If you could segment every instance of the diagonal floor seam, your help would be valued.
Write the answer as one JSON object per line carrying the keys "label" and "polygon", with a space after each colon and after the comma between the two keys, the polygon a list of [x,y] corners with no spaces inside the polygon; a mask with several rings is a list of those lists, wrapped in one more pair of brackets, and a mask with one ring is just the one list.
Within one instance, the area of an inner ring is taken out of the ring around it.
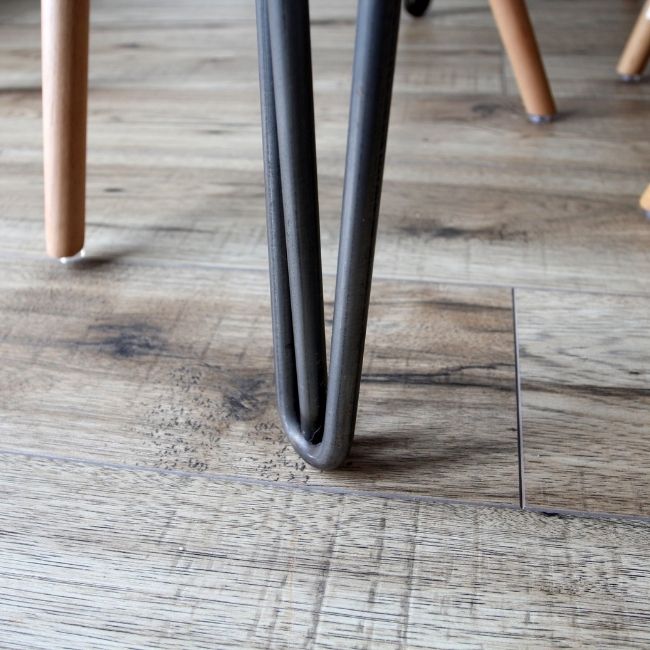
{"label": "diagonal floor seam", "polygon": [[519,505],[503,502],[484,502],[407,493],[352,489],[343,487],[307,485],[211,472],[200,472],[132,465],[125,463],[92,460],[69,456],[29,452],[20,450],[0,449],[0,457],[11,457],[45,461],[55,463],[64,463],[109,470],[148,473],[156,475],[192,479],[203,479],[208,481],[228,483],[325,495],[387,500],[408,503],[422,503],[434,506],[462,506],[474,508],[516,511],[543,516],[566,517],[623,522],[650,524],[650,520],[648,516],[586,511],[529,506],[522,509]]}

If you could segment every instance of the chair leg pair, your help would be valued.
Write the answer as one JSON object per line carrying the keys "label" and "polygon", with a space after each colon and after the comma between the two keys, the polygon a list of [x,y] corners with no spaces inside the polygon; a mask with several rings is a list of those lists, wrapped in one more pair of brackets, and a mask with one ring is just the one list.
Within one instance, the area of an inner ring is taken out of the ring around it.
{"label": "chair leg pair", "polygon": [[[90,0],[42,0],[42,41],[45,209],[46,247],[49,256],[65,260],[78,254],[83,249],[85,224],[85,189],[89,11]],[[556,111],[524,0],[491,0],[492,9],[504,43],[510,57],[526,110],[531,120],[541,122],[551,120]],[[422,14],[428,3],[419,0]]]}
{"label": "chair leg pair", "polygon": [[[66,259],[82,251],[84,241],[85,199],[86,121],[89,17],[89,0],[42,0],[43,110],[46,248],[49,256]],[[531,120],[538,122],[548,121],[557,112],[524,0],[490,0],[493,14],[514,71],[525,108]],[[647,0],[620,59],[617,70],[624,80],[633,81],[639,79],[650,57],[650,0]],[[430,0],[405,0],[406,9],[415,15],[423,15]]]}
{"label": "chair leg pair", "polygon": [[[490,0],[491,9],[514,72],[523,102],[530,119],[535,122],[546,122],[556,114],[555,106],[524,0]],[[617,66],[617,72],[624,81],[633,82],[639,81],[650,59],[650,0],[646,0],[622,53]],[[650,218],[650,184],[641,196],[640,205],[646,216]]]}
{"label": "chair leg pair", "polygon": [[[492,12],[505,49],[511,64],[524,105],[531,121],[538,122],[548,122],[557,112],[526,5],[525,0],[489,0]],[[624,81],[639,81],[650,58],[650,0],[646,0],[618,63],[617,72]],[[423,16],[432,0],[405,0],[405,8],[414,16]]]}

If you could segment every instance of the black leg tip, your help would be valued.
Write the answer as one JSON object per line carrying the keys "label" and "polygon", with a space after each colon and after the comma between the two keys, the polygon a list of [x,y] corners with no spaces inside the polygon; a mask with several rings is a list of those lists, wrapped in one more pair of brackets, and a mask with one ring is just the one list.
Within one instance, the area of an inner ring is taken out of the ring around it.
{"label": "black leg tip", "polygon": [[404,0],[404,7],[407,12],[411,15],[415,17],[420,17],[424,15],[428,8],[430,4],[431,0]]}

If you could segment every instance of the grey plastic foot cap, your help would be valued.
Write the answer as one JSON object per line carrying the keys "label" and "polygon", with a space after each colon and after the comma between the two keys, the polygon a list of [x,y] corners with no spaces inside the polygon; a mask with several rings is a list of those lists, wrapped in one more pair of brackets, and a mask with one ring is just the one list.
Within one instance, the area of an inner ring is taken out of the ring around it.
{"label": "grey plastic foot cap", "polygon": [[627,83],[636,83],[640,82],[642,78],[642,74],[619,74],[619,78],[622,82]]}
{"label": "grey plastic foot cap", "polygon": [[528,114],[528,119],[531,123],[536,124],[547,124],[552,122],[557,118],[556,114],[546,115]]}

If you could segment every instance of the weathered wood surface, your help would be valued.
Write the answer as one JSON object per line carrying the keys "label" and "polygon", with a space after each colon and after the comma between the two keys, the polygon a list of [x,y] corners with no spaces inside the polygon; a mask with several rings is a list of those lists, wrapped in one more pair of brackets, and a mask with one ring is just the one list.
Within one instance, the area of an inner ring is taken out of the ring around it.
{"label": "weathered wood surface", "polygon": [[[435,0],[433,13],[421,21],[403,17],[357,442],[348,468],[329,476],[304,468],[283,440],[274,407],[253,5],[245,1],[93,0],[91,40],[87,260],[76,268],[55,267],[43,260],[39,21],[38,2],[0,2],[0,392],[0,626],[2,647],[476,647],[644,647],[650,645],[648,610],[648,524],[544,516],[501,509],[434,505],[443,498],[515,506],[518,501],[511,286],[519,287],[527,499],[534,506],[648,515],[646,301],[650,291],[650,227],[637,211],[638,196],[647,183],[649,85],[617,84],[613,68],[640,4],[593,0],[529,2],[563,120],[542,129],[527,125],[485,0]],[[352,2],[311,2],[324,260],[329,300],[336,256],[354,26]],[[528,293],[523,286],[557,290]]]}
{"label": "weathered wood surface", "polygon": [[381,281],[374,284],[356,444],[346,471],[322,474],[300,462],[280,431],[274,396],[268,280],[265,273],[195,267],[121,264],[89,259],[77,269],[40,261],[6,268],[0,278],[0,311],[2,318],[0,393],[0,447],[187,470],[191,469],[361,489],[415,492],[432,496],[515,503],[518,495],[517,476],[514,369],[511,297],[506,290]]}
{"label": "weathered wood surface", "polygon": [[518,290],[516,294],[522,392],[526,492],[529,505],[557,507],[588,511],[650,515],[650,344],[648,336],[650,317],[650,298]]}
{"label": "weathered wood surface", "polygon": [[548,516],[513,510],[457,506],[273,488],[268,485],[233,482],[0,454],[2,502],[0,509],[0,623],[5,648],[97,647],[198,648],[228,647],[251,648],[533,648],[564,647],[638,648],[650,645],[650,614],[646,597],[650,588],[650,525]]}

